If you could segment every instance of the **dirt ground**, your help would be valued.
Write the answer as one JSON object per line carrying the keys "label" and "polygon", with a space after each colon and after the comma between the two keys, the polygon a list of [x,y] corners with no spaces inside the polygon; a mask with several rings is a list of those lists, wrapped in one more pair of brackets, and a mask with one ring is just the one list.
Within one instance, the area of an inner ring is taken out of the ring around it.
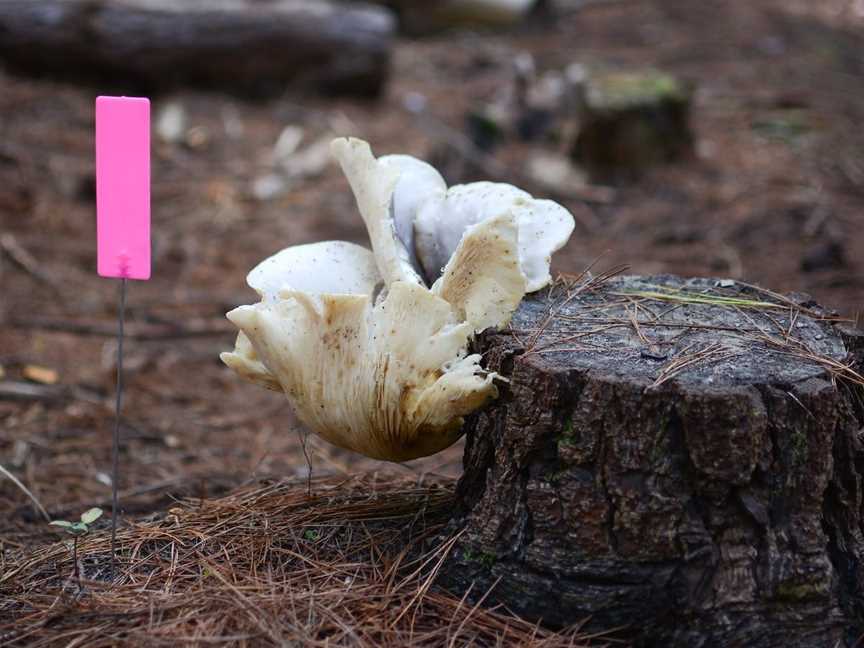
{"label": "dirt ground", "polygon": [[[257,262],[284,246],[329,239],[365,242],[365,233],[346,182],[333,164],[266,201],[255,197],[255,181],[272,173],[273,144],[288,124],[304,128],[303,147],[329,134],[353,134],[370,141],[377,153],[404,152],[445,161],[445,169],[460,169],[460,153],[441,134],[441,123],[461,131],[467,110],[510,81],[513,57],[531,51],[541,70],[589,59],[625,66],[655,65],[696,84],[692,121],[697,154],[688,162],[656,169],[638,181],[603,193],[604,200],[571,198],[563,201],[577,216],[577,228],[568,247],[555,257],[557,271],[576,272],[600,257],[598,268],[626,262],[633,272],[741,278],[777,290],[806,292],[852,319],[864,308],[864,8],[858,1],[757,0],[749,2],[596,1],[554,20],[537,20],[510,32],[453,34],[397,42],[387,94],[376,102],[292,95],[261,103],[195,91],[154,99],[154,112],[171,100],[186,108],[189,130],[181,143],[153,142],[153,279],[129,286],[122,496],[128,516],[162,510],[179,496],[212,496],[256,477],[305,475],[297,427],[282,397],[240,381],[217,358],[233,344],[232,328],[222,315],[233,306],[255,300],[243,277]],[[0,396],[0,463],[20,478],[52,514],[62,516],[109,503],[110,439],[113,419],[116,283],[96,277],[92,129],[94,88],[18,77],[0,68],[0,362],[7,381],[21,381],[28,364],[57,370],[59,388],[34,385],[30,397]],[[316,474],[385,469],[409,474],[460,474],[461,448],[397,468],[308,440]],[[0,549],[38,545],[55,539],[11,482],[0,479]],[[497,160],[516,173],[537,145],[511,141],[497,151]],[[427,97],[426,117],[419,118],[404,108],[410,92]],[[449,176],[450,183],[474,178]]]}

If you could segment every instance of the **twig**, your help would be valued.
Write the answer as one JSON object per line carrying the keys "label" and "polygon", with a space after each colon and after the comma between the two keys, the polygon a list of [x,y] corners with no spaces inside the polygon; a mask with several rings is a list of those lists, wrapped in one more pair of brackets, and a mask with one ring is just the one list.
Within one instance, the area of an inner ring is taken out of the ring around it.
{"label": "twig", "polygon": [[306,464],[307,471],[306,478],[307,496],[311,498],[312,494],[312,476],[313,468],[311,458],[308,449],[308,430],[297,428],[297,434],[299,439]]}
{"label": "twig", "polygon": [[820,311],[805,307],[783,294],[751,284],[741,281],[736,281],[737,284],[772,298],[785,305],[798,310],[818,320],[829,321],[850,321],[843,318],[832,316]]}
{"label": "twig", "polygon": [[[696,329],[735,332],[746,332],[761,331],[761,329],[743,329],[732,326],[726,326],[703,324],[699,323],[669,322],[638,320],[637,322],[640,327],[676,328],[687,329]],[[559,315],[560,319],[581,322],[597,324],[614,324],[623,326],[627,325],[628,321],[624,319],[606,318],[584,318],[579,316]]]}
{"label": "twig", "polygon": [[716,362],[740,355],[741,352],[728,351],[721,343],[714,343],[703,349],[695,352],[689,355],[684,355],[694,346],[695,342],[687,347],[679,354],[665,367],[661,371],[655,380],[647,389],[657,388],[667,381],[675,377],[685,369],[702,362]]}
{"label": "twig", "polygon": [[48,523],[52,520],[42,505],[29,489],[16,477],[1,464],[0,465],[0,473],[6,477],[11,481],[30,499],[33,504],[35,509],[44,517]]}
{"label": "twig", "polygon": [[11,261],[20,269],[48,287],[57,297],[63,297],[63,292],[52,277],[46,272],[39,267],[39,262],[25,249],[20,245],[15,237],[11,234],[7,233],[0,236],[0,251],[4,252]]}
{"label": "twig", "polygon": [[816,417],[813,414],[801,401],[795,394],[787,390],[786,394],[798,404],[807,414],[810,418],[815,420]]}
{"label": "twig", "polygon": [[[533,353],[539,353],[556,345],[575,341],[587,337],[600,334],[609,330],[623,326],[627,324],[613,324],[570,335],[560,338],[552,340],[542,345],[538,346],[536,343],[523,353],[522,358]],[[589,343],[584,343],[582,349],[594,348],[603,350],[605,348],[598,345],[593,345]]]}
{"label": "twig", "polygon": [[638,305],[634,303],[634,308],[632,313],[628,313],[630,321],[632,325],[637,336],[642,343],[646,347],[650,347],[651,343],[646,337],[642,331],[640,327],[638,319],[637,314]]}
{"label": "twig", "polygon": [[[534,349],[540,337],[545,331],[548,326],[569,303],[583,292],[592,292],[600,288],[617,275],[626,271],[629,266],[625,265],[614,266],[602,272],[595,277],[590,275],[590,268],[599,261],[602,255],[590,264],[583,272],[571,279],[559,277],[565,288],[565,298],[558,303],[550,306],[543,321],[534,334],[530,337],[525,352],[525,356]],[[586,277],[585,281],[581,280]]]}
{"label": "twig", "polygon": [[642,290],[638,291],[618,292],[610,293],[619,296],[641,297],[658,301],[667,301],[706,305],[760,309],[778,309],[785,310],[786,305],[761,301],[684,291]]}
{"label": "twig", "polygon": [[[224,319],[213,319],[192,320],[181,323],[168,323],[156,324],[138,323],[130,324],[125,332],[126,338],[142,340],[166,340],[231,334],[236,332],[236,328]],[[38,329],[91,336],[110,337],[116,336],[116,325],[105,321],[85,321],[73,319],[62,319],[43,317],[10,317],[8,323],[11,327],[29,329]]]}
{"label": "twig", "polygon": [[[177,492],[182,493],[186,492],[186,488],[179,488],[188,485],[199,485],[202,480],[196,476],[176,477],[155,482],[142,486],[125,490],[119,492],[118,496],[119,500],[126,500],[166,489],[173,486],[177,486]],[[243,481],[234,477],[228,473],[210,475],[207,480],[210,484],[214,484],[218,487],[222,484],[221,489],[224,490]],[[77,503],[73,505],[65,505],[60,509],[52,508],[56,516],[67,515],[81,508],[85,503]],[[109,496],[97,501],[88,501],[86,505],[101,507],[110,507],[112,503],[112,497]],[[193,492],[193,488],[188,488],[189,493]],[[126,509],[130,508],[127,502]]]}
{"label": "twig", "polygon": [[[73,537],[73,550],[72,554],[73,558],[73,572],[79,591],[82,589],[81,579],[80,574],[80,570],[78,558],[78,534]],[[112,568],[112,577],[113,575],[113,566]]]}
{"label": "twig", "polygon": [[56,401],[70,398],[69,390],[64,385],[41,385],[20,381],[4,380],[0,382],[0,399],[19,400]]}
{"label": "twig", "polygon": [[81,400],[92,403],[102,403],[102,396],[98,392],[85,387],[74,385],[43,385],[20,381],[4,380],[0,382],[0,399],[52,402],[74,399]]}

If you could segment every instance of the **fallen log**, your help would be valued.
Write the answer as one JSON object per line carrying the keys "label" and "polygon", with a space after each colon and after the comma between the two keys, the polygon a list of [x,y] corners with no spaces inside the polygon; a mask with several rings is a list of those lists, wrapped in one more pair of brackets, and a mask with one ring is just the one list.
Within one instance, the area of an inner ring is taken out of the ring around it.
{"label": "fallen log", "polygon": [[807,297],[787,297],[730,281],[627,277],[596,281],[561,283],[524,301],[508,329],[483,335],[478,346],[491,368],[509,379],[496,406],[468,419],[464,474],[458,486],[458,512],[454,526],[465,529],[443,573],[443,584],[478,598],[490,591],[485,604],[502,603],[523,616],[559,627],[588,620],[586,630],[619,630],[637,646],[709,647],[720,646],[828,648],[850,644],[861,634],[864,543],[862,533],[864,451],[862,447],[864,334],[845,327]]}
{"label": "fallen log", "polygon": [[237,92],[268,95],[282,92],[289,86],[313,86],[324,91],[370,95],[380,94],[386,79],[395,24],[391,12],[381,7],[332,3],[325,0],[272,0],[264,3],[251,0],[223,0],[217,3],[198,0],[179,2],[161,0],[0,0],[0,59],[26,72],[71,78],[111,79],[125,86],[139,85],[160,90],[191,83]]}
{"label": "fallen log", "polygon": [[389,7],[398,15],[401,31],[410,35],[428,35],[454,28],[497,28],[515,25],[526,18],[535,4],[535,0],[370,0]]}

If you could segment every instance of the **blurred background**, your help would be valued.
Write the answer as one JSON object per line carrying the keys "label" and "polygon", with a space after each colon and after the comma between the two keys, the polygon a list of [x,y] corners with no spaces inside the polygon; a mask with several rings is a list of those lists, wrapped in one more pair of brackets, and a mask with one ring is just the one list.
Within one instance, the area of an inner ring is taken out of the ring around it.
{"label": "blurred background", "polygon": [[[409,153],[436,164],[450,184],[483,179],[506,181],[565,204],[577,221],[569,246],[555,257],[555,270],[572,273],[627,264],[634,274],[670,273],[747,280],[776,290],[805,292],[853,320],[864,306],[864,6],[862,0],[703,0],[396,0],[374,4],[312,0],[156,1],[0,0],[0,461],[56,516],[110,503],[110,458],[116,344],[114,339],[118,284],[95,275],[94,98],[97,94],[147,94],[152,100],[153,279],[129,285],[121,495],[128,514],[157,511],[179,496],[213,496],[253,477],[306,475],[300,433],[283,397],[243,382],[218,361],[219,352],[233,347],[234,332],[223,313],[255,298],[244,277],[257,262],[285,246],[330,239],[368,243],[349,188],[327,152],[332,137],[351,134],[369,140],[377,154]],[[39,521],[20,490],[0,479],[0,546],[19,546]],[[308,448],[316,474],[386,467],[310,438]],[[461,446],[434,457],[389,470],[459,474]]]}

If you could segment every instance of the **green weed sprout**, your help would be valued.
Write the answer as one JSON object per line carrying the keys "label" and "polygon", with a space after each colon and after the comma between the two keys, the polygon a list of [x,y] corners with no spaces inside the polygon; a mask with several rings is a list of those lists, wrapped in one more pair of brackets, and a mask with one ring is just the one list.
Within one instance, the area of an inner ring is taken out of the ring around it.
{"label": "green weed sprout", "polygon": [[78,558],[78,539],[88,534],[90,530],[90,525],[102,516],[103,512],[102,509],[94,507],[82,513],[78,522],[71,522],[64,520],[52,520],[49,525],[60,527],[66,532],[73,536],[73,548],[72,546],[73,558],[74,574],[80,590],[81,586]]}

